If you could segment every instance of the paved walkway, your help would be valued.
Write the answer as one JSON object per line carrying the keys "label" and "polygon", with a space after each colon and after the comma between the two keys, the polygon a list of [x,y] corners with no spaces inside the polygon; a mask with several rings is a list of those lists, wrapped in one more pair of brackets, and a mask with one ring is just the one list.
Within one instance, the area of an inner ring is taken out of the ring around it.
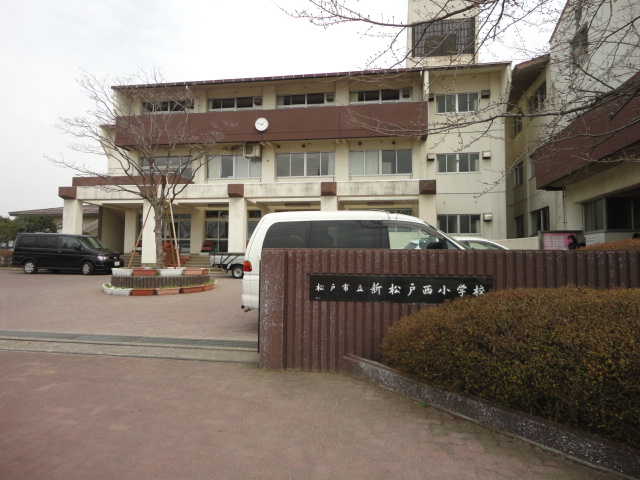
{"label": "paved walkway", "polygon": [[[0,479],[190,479],[518,479],[580,479],[599,480],[619,478],[564,459],[523,442],[458,419],[346,375],[264,371],[253,364],[114,356],[95,343],[93,351],[69,353],[28,352],[30,339],[22,341],[23,351],[0,349]],[[198,294],[163,297],[114,297],[103,294],[98,286],[110,277],[38,274],[34,276],[0,271],[0,331],[46,332],[256,341],[258,319],[242,312],[239,306],[240,281],[222,277],[215,290]]]}

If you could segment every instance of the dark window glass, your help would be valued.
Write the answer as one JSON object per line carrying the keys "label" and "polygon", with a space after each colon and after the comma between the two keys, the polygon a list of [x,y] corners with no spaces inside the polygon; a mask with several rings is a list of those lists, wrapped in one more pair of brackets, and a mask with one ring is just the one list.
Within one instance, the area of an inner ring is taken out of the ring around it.
{"label": "dark window glass", "polygon": [[404,150],[397,150],[397,174],[408,174],[412,173],[412,150],[408,149]]}
{"label": "dark window glass", "polygon": [[291,176],[305,176],[305,168],[304,153],[291,153]]}
{"label": "dark window glass", "polygon": [[413,27],[413,37],[412,39],[413,47],[412,57],[437,56],[444,56],[464,54],[473,54],[475,51],[475,18],[457,19],[442,20],[431,23],[424,23]]}
{"label": "dark window glass", "polygon": [[240,97],[236,99],[237,104],[237,108],[252,108],[253,106],[253,97]]}
{"label": "dark window glass", "polygon": [[386,101],[399,100],[400,98],[400,90],[385,89],[381,91],[381,97],[382,101]]}
{"label": "dark window glass", "polygon": [[307,104],[311,105],[314,104],[324,104],[324,93],[309,93],[311,94],[307,94]]}
{"label": "dark window glass", "polygon": [[311,222],[304,221],[298,222],[287,222],[277,223],[271,226],[267,232],[263,244],[263,248],[306,248],[308,245]]}
{"label": "dark window glass", "polygon": [[632,203],[630,198],[620,197],[608,197],[606,200],[607,224],[607,230],[628,230],[632,229]]}
{"label": "dark window glass", "polygon": [[290,176],[290,154],[277,154],[277,177],[286,177]]}
{"label": "dark window glass", "polygon": [[388,248],[388,238],[387,227],[382,225],[381,221],[316,221],[312,222],[311,235],[309,246],[313,248]]}
{"label": "dark window glass", "polygon": [[322,174],[326,175],[326,173],[321,173],[320,153],[308,153],[307,156],[307,176],[317,176]]}
{"label": "dark window glass", "polygon": [[291,105],[305,105],[306,99],[306,98],[305,94],[300,94],[298,95],[291,95]]}

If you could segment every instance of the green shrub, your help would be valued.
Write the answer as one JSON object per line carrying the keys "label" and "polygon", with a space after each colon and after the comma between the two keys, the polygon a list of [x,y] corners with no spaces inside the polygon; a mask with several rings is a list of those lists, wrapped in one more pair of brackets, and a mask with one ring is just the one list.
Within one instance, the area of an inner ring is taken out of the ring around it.
{"label": "green shrub", "polygon": [[640,447],[640,289],[597,290],[574,287],[553,289],[528,289],[502,290],[477,298],[460,299],[423,310],[405,318],[389,329],[382,345],[382,358],[384,363],[431,385],[454,392],[480,397],[526,413],[539,416],[635,447]]}

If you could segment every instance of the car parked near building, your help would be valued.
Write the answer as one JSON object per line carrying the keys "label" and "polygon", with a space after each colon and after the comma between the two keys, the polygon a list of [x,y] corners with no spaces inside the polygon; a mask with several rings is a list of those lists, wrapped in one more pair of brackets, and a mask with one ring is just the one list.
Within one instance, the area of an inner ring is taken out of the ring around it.
{"label": "car parked near building", "polygon": [[110,272],[112,268],[121,266],[120,253],[111,250],[98,238],[86,235],[35,233],[22,233],[16,237],[12,261],[12,266],[22,267],[25,273],[34,274],[40,269],[46,269],[54,272],[65,271],[79,271],[86,276],[95,272]]}
{"label": "car parked near building", "polygon": [[483,250],[509,250],[508,248],[503,246],[496,242],[480,237],[454,236],[455,239],[466,247],[470,249]]}

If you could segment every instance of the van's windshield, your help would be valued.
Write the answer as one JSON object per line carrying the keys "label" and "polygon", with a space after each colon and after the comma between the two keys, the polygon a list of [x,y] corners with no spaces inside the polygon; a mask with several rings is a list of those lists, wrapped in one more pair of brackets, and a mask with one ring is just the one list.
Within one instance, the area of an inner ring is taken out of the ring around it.
{"label": "van's windshield", "polygon": [[80,241],[87,247],[93,249],[108,249],[108,247],[97,238],[93,237],[79,237]]}
{"label": "van's windshield", "polygon": [[400,221],[384,221],[383,223],[388,227],[389,243],[389,248],[394,249],[460,249],[460,247],[447,237],[435,229],[428,226],[422,226]]}

